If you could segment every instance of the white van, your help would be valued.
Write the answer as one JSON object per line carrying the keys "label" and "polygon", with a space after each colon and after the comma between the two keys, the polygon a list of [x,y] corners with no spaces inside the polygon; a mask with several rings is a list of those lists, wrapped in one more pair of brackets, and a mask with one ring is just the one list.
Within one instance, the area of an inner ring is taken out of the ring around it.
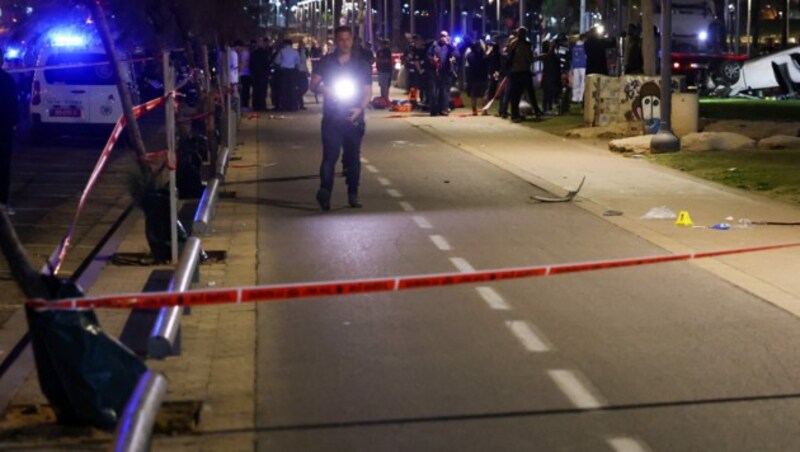
{"label": "white van", "polygon": [[[30,102],[31,127],[32,137],[38,140],[48,136],[85,132],[94,129],[101,132],[110,129],[122,113],[121,101],[111,64],[99,64],[108,62],[105,52],[102,48],[78,47],[49,47],[41,51],[37,64],[38,69],[34,73]],[[123,75],[131,88],[134,104],[137,100],[133,72],[128,65]],[[47,68],[54,66],[69,66],[62,68]]]}

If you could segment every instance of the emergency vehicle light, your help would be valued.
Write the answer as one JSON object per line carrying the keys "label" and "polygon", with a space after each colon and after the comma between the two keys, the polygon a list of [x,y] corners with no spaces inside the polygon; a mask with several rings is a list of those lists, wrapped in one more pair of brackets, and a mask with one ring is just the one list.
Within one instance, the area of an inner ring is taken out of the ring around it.
{"label": "emergency vehicle light", "polygon": [[21,54],[21,50],[18,48],[10,47],[6,49],[5,54],[5,59],[11,60],[20,58]]}
{"label": "emergency vehicle light", "polygon": [[75,47],[82,46],[86,45],[87,41],[86,37],[81,35],[65,33],[52,33],[50,37],[51,44],[56,47]]}

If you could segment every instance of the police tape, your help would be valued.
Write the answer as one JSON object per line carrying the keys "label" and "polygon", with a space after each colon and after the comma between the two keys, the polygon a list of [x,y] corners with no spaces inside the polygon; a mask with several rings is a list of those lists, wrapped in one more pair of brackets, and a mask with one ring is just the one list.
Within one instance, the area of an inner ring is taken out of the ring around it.
{"label": "police tape", "polygon": [[82,309],[105,308],[130,309],[135,308],[147,309],[180,306],[199,306],[281,301],[305,298],[342,296],[384,292],[394,292],[415,289],[441,287],[560,275],[564,274],[683,261],[799,247],[800,242],[788,243],[705,252],[617,259],[597,261],[476,271],[468,272],[381,278],[345,281],[318,282],[193,291],[178,293],[165,292],[128,294],[76,299],[67,299],[54,301],[30,300],[26,305],[38,309]]}
{"label": "police tape", "polygon": [[[107,141],[80,197],[77,208],[67,232],[59,245],[58,251],[52,261],[47,263],[53,275],[58,274],[64,262],[75,233],[79,218],[85,207],[89,196],[93,190],[105,166],[112,151],[117,143],[122,132],[127,125],[127,121],[124,116],[120,116],[115,124],[111,134]],[[134,107],[134,116],[137,118],[165,103],[175,93],[171,93]]]}
{"label": "police tape", "polygon": [[[85,67],[101,66],[110,65],[111,61],[99,61],[101,62],[77,63],[71,63],[55,65],[48,65],[14,68],[5,71],[9,73],[17,73],[30,72],[38,70],[52,70],[67,69]],[[121,63],[136,63],[156,60],[160,60],[160,57],[142,57],[144,58],[127,59],[118,61]]]}

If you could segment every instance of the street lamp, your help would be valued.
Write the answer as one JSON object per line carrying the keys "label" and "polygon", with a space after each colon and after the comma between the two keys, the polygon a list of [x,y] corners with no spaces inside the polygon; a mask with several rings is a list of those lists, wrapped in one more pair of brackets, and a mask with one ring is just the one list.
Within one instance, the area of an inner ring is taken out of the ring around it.
{"label": "street lamp", "polygon": [[672,63],[671,52],[671,21],[672,17],[671,8],[671,0],[661,0],[662,9],[661,20],[661,105],[660,124],[658,133],[651,140],[651,152],[656,153],[676,152],[680,150],[680,141],[671,130],[670,126],[672,89],[671,88]]}

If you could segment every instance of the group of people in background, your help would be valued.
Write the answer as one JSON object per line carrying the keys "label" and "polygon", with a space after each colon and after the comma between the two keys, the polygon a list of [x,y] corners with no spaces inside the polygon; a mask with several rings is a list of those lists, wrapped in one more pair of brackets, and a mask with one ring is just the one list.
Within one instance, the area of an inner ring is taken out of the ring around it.
{"label": "group of people in background", "polygon": [[[414,102],[427,108],[431,116],[447,115],[451,107],[451,89],[458,85],[469,96],[472,115],[478,115],[482,103],[496,97],[499,104],[498,116],[518,122],[525,119],[518,106],[524,97],[530,106],[530,112],[536,117],[563,113],[569,109],[569,103],[582,103],[586,76],[593,73],[608,74],[606,52],[615,45],[614,40],[604,38],[592,30],[579,36],[572,44],[565,34],[545,38],[538,52],[529,39],[527,30],[521,27],[508,35],[497,35],[491,40],[477,39],[454,43],[447,31],[442,31],[434,41],[426,41],[419,35],[411,36],[402,58],[406,73],[406,89]],[[275,111],[295,111],[305,109],[303,98],[309,87],[309,79],[320,59],[334,50],[332,41],[320,46],[316,39],[301,40],[260,38],[247,45],[240,41],[234,43],[230,64],[232,77],[239,89],[241,106],[245,109],[265,112],[269,102]],[[389,40],[380,40],[374,52],[372,45],[356,37],[354,41],[354,54],[374,67],[380,89],[380,98],[389,104],[389,90],[395,69]],[[625,73],[641,73],[642,65],[640,32],[632,25],[627,32]],[[539,62],[543,102],[538,102],[534,88],[534,65]]]}
{"label": "group of people in background", "polygon": [[240,105],[243,109],[262,112],[267,110],[268,100],[273,111],[295,111],[305,109],[303,96],[309,90],[309,77],[313,68],[324,55],[328,45],[321,48],[316,40],[311,40],[310,48],[303,39],[296,43],[290,39],[272,40],[268,38],[258,38],[247,45],[242,41],[234,41],[229,62],[231,78],[231,84],[236,86],[239,92]]}
{"label": "group of people in background", "polygon": [[[546,38],[537,53],[528,36],[528,30],[521,27],[507,36],[498,34],[492,39],[465,40],[459,45],[452,44],[447,32],[443,30],[437,40],[427,43],[418,35],[412,36],[403,57],[406,71],[409,97],[428,107],[431,116],[446,115],[449,109],[451,87],[462,81],[462,88],[469,97],[472,114],[479,115],[481,100],[487,101],[496,97],[500,104],[497,115],[518,122],[524,119],[519,107],[521,99],[525,97],[535,117],[565,113],[569,108],[569,103],[583,103],[586,74],[608,74],[606,51],[615,45],[614,40],[604,38],[594,30],[582,34],[572,44],[566,35],[562,34]],[[641,73],[641,46],[638,31],[634,27],[628,30],[626,73]],[[543,100],[540,105],[535,95],[533,67],[539,62]]]}

